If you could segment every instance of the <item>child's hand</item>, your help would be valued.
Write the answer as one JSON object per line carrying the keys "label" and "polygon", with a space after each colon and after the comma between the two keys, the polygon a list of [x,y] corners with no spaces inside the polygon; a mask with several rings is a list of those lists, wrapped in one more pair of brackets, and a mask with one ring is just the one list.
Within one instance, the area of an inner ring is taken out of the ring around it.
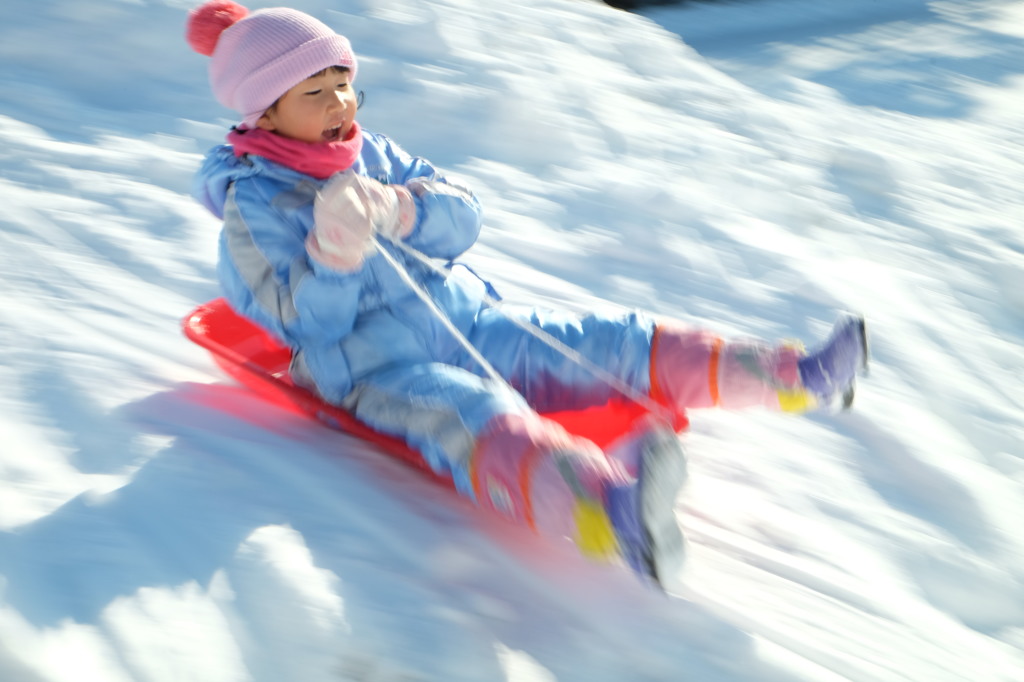
{"label": "child's hand", "polygon": [[372,237],[375,231],[388,240],[400,239],[408,235],[415,223],[416,213],[415,204],[408,190],[400,186],[386,186],[370,178],[348,171],[332,176],[318,194],[314,206],[314,228],[306,242],[307,251],[315,259],[329,267],[352,272],[360,267],[365,256],[374,249]]}

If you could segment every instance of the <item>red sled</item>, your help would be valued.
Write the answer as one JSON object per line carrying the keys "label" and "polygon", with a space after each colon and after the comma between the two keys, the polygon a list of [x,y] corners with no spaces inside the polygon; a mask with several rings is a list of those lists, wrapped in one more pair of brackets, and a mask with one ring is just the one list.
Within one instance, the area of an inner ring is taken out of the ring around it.
{"label": "red sled", "polygon": [[[230,376],[274,404],[303,413],[331,427],[374,444],[387,454],[450,486],[451,479],[431,470],[419,453],[398,438],[376,431],[344,409],[326,402],[310,391],[294,384],[288,373],[291,351],[258,326],[234,312],[222,297],[195,308],[183,321],[184,334],[192,341],[209,351],[217,364]],[[603,448],[631,429],[635,422],[650,413],[644,406],[625,400],[613,400],[603,405],[577,410],[543,413],[545,417],[555,420],[571,433],[590,439]],[[688,424],[685,414],[677,414],[673,426],[681,432]]]}

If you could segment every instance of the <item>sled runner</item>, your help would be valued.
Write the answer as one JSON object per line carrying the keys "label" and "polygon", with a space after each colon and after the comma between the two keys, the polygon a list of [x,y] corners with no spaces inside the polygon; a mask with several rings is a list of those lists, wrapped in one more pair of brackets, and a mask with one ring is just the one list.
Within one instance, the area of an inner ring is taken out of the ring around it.
{"label": "sled runner", "polygon": [[[399,439],[379,432],[356,419],[352,414],[342,408],[325,402],[310,391],[294,384],[289,377],[290,350],[253,323],[235,313],[223,298],[219,298],[195,308],[183,321],[184,334],[192,341],[209,351],[217,364],[230,376],[274,404],[306,414],[333,428],[363,439],[379,447],[387,454],[450,486],[451,480],[433,472],[418,453]],[[603,448],[630,430],[635,422],[649,413],[645,407],[624,399],[585,409],[548,413],[543,415],[558,422],[570,432],[589,439]],[[678,432],[687,426],[686,416],[679,414],[673,426]]]}

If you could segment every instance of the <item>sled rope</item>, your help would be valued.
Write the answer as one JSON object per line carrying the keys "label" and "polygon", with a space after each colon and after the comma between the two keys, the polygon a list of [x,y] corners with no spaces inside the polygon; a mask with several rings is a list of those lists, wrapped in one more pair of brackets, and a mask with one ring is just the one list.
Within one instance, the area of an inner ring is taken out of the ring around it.
{"label": "sled rope", "polygon": [[[666,407],[603,368],[592,362],[579,352],[536,325],[513,316],[505,315],[511,322],[589,372],[624,397],[642,406],[649,412],[662,418],[668,423],[672,423],[671,414]],[[374,245],[401,277],[427,305],[476,362],[480,364],[489,377],[511,388],[507,382],[451,322],[446,315],[398,261],[383,247],[375,235]],[[393,244],[417,260],[443,276],[447,276],[447,270],[432,259],[416,249],[401,241],[394,241]],[[501,312],[500,301],[485,293],[484,302]]]}
{"label": "sled rope", "polygon": [[377,250],[395,270],[400,277],[428,307],[452,335],[465,349],[491,379],[510,388],[508,383],[464,336],[455,326],[444,312],[438,307],[436,303],[422,287],[412,279],[407,270],[381,244],[377,237],[372,236],[373,244]]}

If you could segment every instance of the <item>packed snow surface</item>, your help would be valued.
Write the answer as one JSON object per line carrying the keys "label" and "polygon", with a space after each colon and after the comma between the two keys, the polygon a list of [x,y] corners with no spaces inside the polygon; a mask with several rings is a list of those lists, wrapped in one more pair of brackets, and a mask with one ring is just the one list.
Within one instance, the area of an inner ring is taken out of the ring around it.
{"label": "packed snow surface", "polygon": [[189,309],[218,295],[214,272],[218,224],[187,193],[202,154],[236,121],[208,93],[205,58],[190,51],[181,35],[189,0],[4,0],[0,13],[0,387],[0,680],[7,682],[631,681],[1011,682],[1024,677],[1024,3],[1010,0],[761,0],[689,4],[633,15],[587,0],[297,0],[293,3],[349,36],[360,56],[361,122],[471,183],[486,207],[486,231],[466,259],[509,299],[579,308],[607,305],[640,308],[733,335],[818,340],[843,308],[865,313],[873,331],[873,366],[851,413],[798,416],[695,411],[690,432],[691,482],[677,500],[692,551],[672,597],[644,588],[623,567],[595,565],[474,508],[361,443],[263,401],[227,380],[178,330]]}

